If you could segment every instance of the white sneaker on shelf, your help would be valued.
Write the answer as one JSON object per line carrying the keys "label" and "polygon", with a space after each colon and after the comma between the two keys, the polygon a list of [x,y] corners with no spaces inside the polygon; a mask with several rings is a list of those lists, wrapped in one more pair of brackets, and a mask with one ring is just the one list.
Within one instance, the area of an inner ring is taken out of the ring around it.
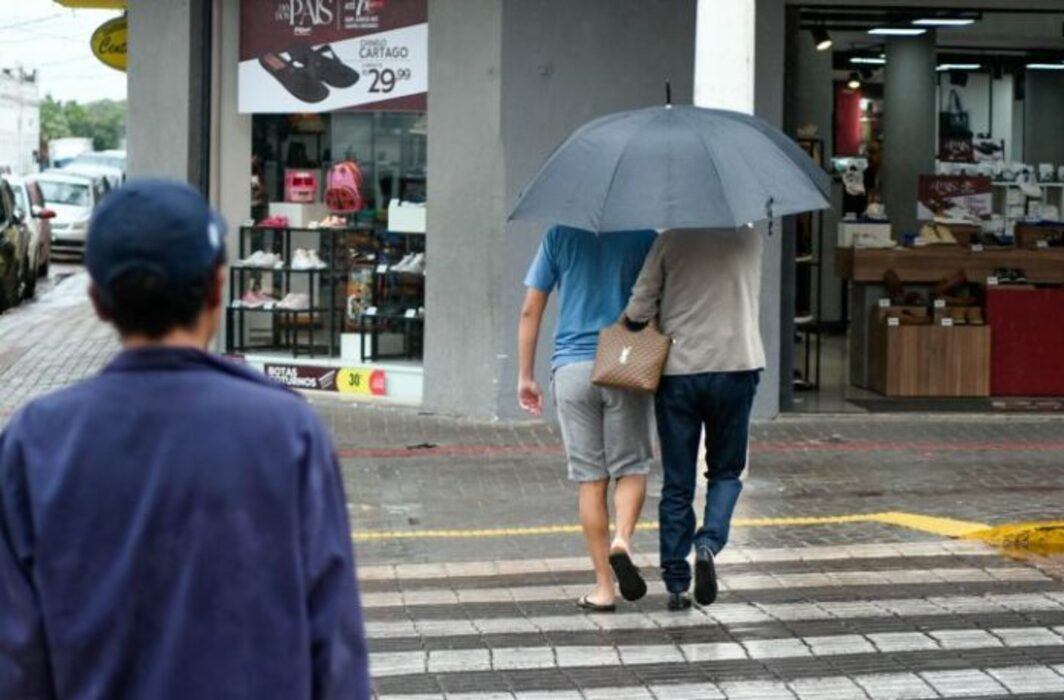
{"label": "white sneaker on shelf", "polygon": [[309,294],[303,293],[295,293],[293,292],[286,295],[281,301],[277,303],[277,308],[290,311],[304,311],[309,310],[310,306]]}
{"label": "white sneaker on shelf", "polygon": [[261,267],[264,259],[267,254],[261,250],[256,250],[247,257],[237,261],[236,266],[241,267]]}
{"label": "white sneaker on shelf", "polygon": [[419,274],[424,274],[426,263],[426,257],[424,253],[417,253],[414,257],[409,266],[408,272]]}
{"label": "white sneaker on shelf", "polygon": [[407,254],[397,263],[391,266],[390,270],[394,272],[408,272],[411,264],[414,258],[414,254]]}
{"label": "white sneaker on shelf", "polygon": [[307,270],[313,267],[312,262],[307,250],[300,248],[295,250],[290,265],[292,270]]}
{"label": "white sneaker on shelf", "polygon": [[306,251],[308,262],[311,269],[324,269],[328,267],[326,263],[320,259],[317,249],[310,249]]}

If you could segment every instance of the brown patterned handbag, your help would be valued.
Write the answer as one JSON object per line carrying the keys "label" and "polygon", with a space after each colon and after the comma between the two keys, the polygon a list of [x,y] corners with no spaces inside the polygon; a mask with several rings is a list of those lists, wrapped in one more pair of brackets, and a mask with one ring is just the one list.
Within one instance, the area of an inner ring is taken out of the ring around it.
{"label": "brown patterned handbag", "polygon": [[652,319],[643,329],[637,331],[629,330],[623,316],[618,322],[600,331],[591,382],[599,386],[652,393],[657,390],[672,341],[669,337],[659,331],[657,321]]}

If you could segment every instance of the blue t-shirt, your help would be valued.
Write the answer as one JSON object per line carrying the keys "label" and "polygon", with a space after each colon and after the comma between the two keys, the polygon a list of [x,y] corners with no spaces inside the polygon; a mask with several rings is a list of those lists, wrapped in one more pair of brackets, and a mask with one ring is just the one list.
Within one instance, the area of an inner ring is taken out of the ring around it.
{"label": "blue t-shirt", "polygon": [[525,285],[549,294],[557,285],[560,293],[560,305],[552,364],[554,368],[575,362],[593,360],[595,356],[599,330],[617,322],[626,306],[633,286],[656,236],[653,230],[617,232],[599,234],[565,226],[555,226],[548,231],[526,277]]}

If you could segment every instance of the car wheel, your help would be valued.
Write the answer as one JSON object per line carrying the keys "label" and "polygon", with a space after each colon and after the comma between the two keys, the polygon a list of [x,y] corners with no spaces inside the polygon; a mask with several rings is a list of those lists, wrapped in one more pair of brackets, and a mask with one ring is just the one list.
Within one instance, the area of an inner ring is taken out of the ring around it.
{"label": "car wheel", "polygon": [[38,277],[34,272],[32,264],[28,256],[23,267],[23,300],[30,300],[35,297]]}
{"label": "car wheel", "polygon": [[38,277],[47,278],[50,266],[50,256],[46,255],[42,252],[39,258],[40,262],[37,273]]}
{"label": "car wheel", "polygon": [[18,303],[19,274],[13,265],[9,265],[5,276],[0,279],[0,313]]}

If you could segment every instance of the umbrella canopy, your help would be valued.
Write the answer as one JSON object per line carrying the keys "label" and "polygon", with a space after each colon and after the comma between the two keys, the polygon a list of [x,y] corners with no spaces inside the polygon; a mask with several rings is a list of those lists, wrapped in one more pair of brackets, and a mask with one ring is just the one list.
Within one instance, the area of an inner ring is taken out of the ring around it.
{"label": "umbrella canopy", "polygon": [[748,114],[687,106],[663,106],[607,115],[586,124],[569,137],[549,158],[522,193],[509,218],[565,225],[600,232],[640,229],[699,228],[734,228],[765,219],[830,207],[830,179],[792,139],[763,121]]}

